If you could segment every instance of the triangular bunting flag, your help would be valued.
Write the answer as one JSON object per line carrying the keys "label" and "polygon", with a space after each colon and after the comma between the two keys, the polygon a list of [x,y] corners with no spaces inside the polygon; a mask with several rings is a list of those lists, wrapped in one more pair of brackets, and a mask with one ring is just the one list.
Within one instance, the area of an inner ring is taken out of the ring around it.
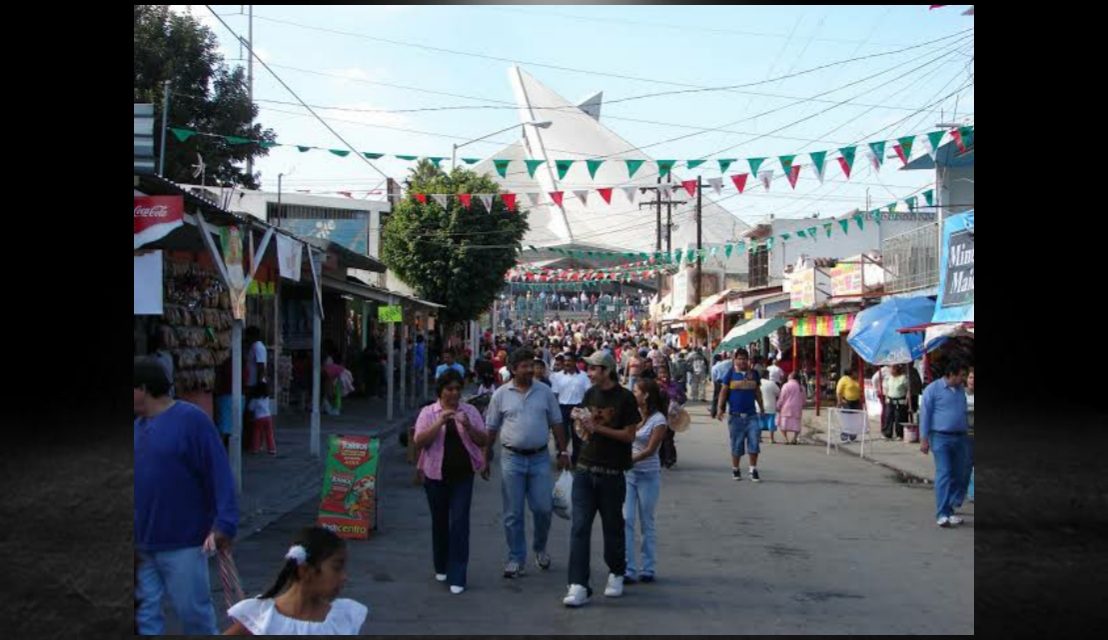
{"label": "triangular bunting flag", "polygon": [[562,180],[572,165],[574,161],[572,160],[556,160],[555,163],[558,173],[558,179]]}
{"label": "triangular bunting flag", "polygon": [[[243,137],[237,136],[224,136],[223,138],[227,144],[234,145],[242,145],[251,143],[251,140]],[[344,157],[350,153],[349,151],[345,151],[344,154],[339,157]],[[333,154],[337,150],[331,150]]]}
{"label": "triangular bunting flag", "polygon": [[352,193],[348,191],[339,191],[337,193],[351,199],[353,199]]}
{"label": "triangular bunting flag", "polygon": [[601,188],[596,190],[604,200],[606,204],[611,204],[612,188]]}
{"label": "triangular bunting flag", "polygon": [[426,195],[422,193],[415,193],[414,196],[419,203],[424,204],[426,203]]}
{"label": "triangular bunting flag", "polygon": [[676,163],[676,160],[657,160],[658,168],[659,172],[659,176],[666,177],[670,172],[672,168]]}
{"label": "triangular bunting flag", "polygon": [[672,195],[672,186],[666,183],[662,183],[658,185],[658,192],[665,200],[669,200]]}
{"label": "triangular bunting flag", "polygon": [[309,151],[314,147],[306,146],[302,146],[298,145],[297,148],[299,152],[304,153]]}
{"label": "triangular bunting flag", "polygon": [[687,250],[686,257],[686,262],[692,262],[696,257],[696,251],[691,248]]}
{"label": "triangular bunting flag", "polygon": [[626,196],[628,200],[632,203],[634,203],[638,189],[637,187],[621,187]]}
{"label": "triangular bunting flag", "polygon": [[506,178],[507,170],[511,161],[508,159],[494,159],[493,162],[497,172],[502,178]]}
{"label": "triangular bunting flag", "polygon": [[876,223],[880,225],[882,220],[881,212],[877,209],[875,209],[870,212],[870,216],[872,220]]}
{"label": "triangular bunting flag", "polygon": [[766,158],[762,157],[758,158],[752,158],[748,159],[749,167],[750,165],[752,175],[758,175],[758,171],[760,167]]}
{"label": "triangular bunting flag", "polygon": [[768,251],[772,251],[773,246],[774,242],[774,237],[770,237],[766,239],[765,246],[767,250]]}
{"label": "triangular bunting flag", "polygon": [[861,213],[856,213],[853,217],[859,229],[860,230],[864,230],[864,218]]}
{"label": "triangular bunting flag", "polygon": [[792,188],[795,190],[796,185],[801,167],[800,165],[793,165],[790,169],[788,176],[788,180]]}
{"label": "triangular bunting flag", "polygon": [[471,204],[471,198],[472,198],[471,194],[456,194],[459,200],[466,209],[470,208]]}
{"label": "triangular bunting flag", "polygon": [[709,185],[714,191],[717,196],[721,195],[721,191],[723,183],[723,178],[709,178]]}
{"label": "triangular bunting flag", "polygon": [[537,159],[528,159],[524,161],[530,178],[534,178],[535,170],[545,162],[545,160]]}
{"label": "triangular bunting flag", "polygon": [[875,170],[879,170],[883,163],[886,143],[885,141],[880,141],[876,142],[868,143],[872,153],[872,157],[875,165]]}
{"label": "triangular bunting flag", "polygon": [[733,251],[733,245],[729,244],[725,246],[725,255],[729,260],[731,256]]}
{"label": "triangular bunting flag", "polygon": [[718,248],[713,246],[710,250],[710,256],[714,258],[715,257],[716,257],[718,252]]}
{"label": "triangular bunting flag", "polygon": [[718,161],[720,169],[720,174],[725,174],[730,166],[737,160],[732,158],[730,159],[719,159]]}
{"label": "triangular bunting flag", "polygon": [[930,189],[923,192],[923,194],[929,207],[934,205],[934,190]]}
{"label": "triangular bunting flag", "polygon": [[492,209],[494,194],[476,194],[488,212],[492,213]]}
{"label": "triangular bunting flag", "polygon": [[626,165],[628,170],[629,178],[633,176],[646,160],[639,160],[625,160]]}
{"label": "triangular bunting flag", "polygon": [[807,231],[808,231],[809,239],[813,240],[813,241],[817,240],[817,235],[816,237],[817,229],[815,226],[811,226],[813,227],[809,227]]}
{"label": "triangular bunting flag", "polygon": [[912,196],[905,199],[905,203],[908,205],[909,211],[914,213],[916,208],[917,198],[916,196]]}
{"label": "triangular bunting flag", "polygon": [[372,160],[376,160],[382,158],[385,154],[382,153],[364,152],[361,154],[368,159]]}
{"label": "triangular bunting flag", "polygon": [[705,163],[707,161],[703,159],[696,160],[687,160],[686,163],[687,168],[691,170]]}
{"label": "triangular bunting flag", "polygon": [[740,194],[744,191],[746,185],[748,174],[743,173],[731,176],[732,180]]}
{"label": "triangular bunting flag", "polygon": [[759,178],[761,181],[765,190],[768,192],[772,183],[774,172],[775,171],[771,169],[762,172],[759,174]]}
{"label": "triangular bunting flag", "polygon": [[902,146],[898,142],[893,148],[898,157],[902,161],[902,165],[905,166],[908,164],[908,159]]}
{"label": "triangular bunting flag", "polygon": [[940,130],[926,134],[931,148],[931,154],[934,159],[941,145],[941,142],[945,132]]}
{"label": "triangular bunting flag", "polygon": [[418,156],[410,155],[396,155],[395,157],[402,160],[409,161],[414,161],[418,159]]}
{"label": "triangular bunting flag", "polygon": [[915,135],[902,137],[897,139],[898,144],[903,151],[906,165],[911,159],[912,152],[914,145]]}
{"label": "triangular bunting flag", "polygon": [[686,180],[681,183],[682,185],[688,193],[690,197],[694,196],[696,192],[697,184],[697,180]]}
{"label": "triangular bunting flag", "polygon": [[849,224],[849,220],[839,220],[838,222],[843,231],[844,234],[848,234]]}
{"label": "triangular bunting flag", "polygon": [[599,160],[591,159],[585,161],[591,178],[594,179],[597,171],[599,167],[603,164],[604,160]]}
{"label": "triangular bunting flag", "polygon": [[785,233],[780,235],[781,238],[783,242],[787,242],[791,239],[791,235],[787,233]]}
{"label": "triangular bunting flag", "polygon": [[427,157],[426,159],[435,165],[436,168],[440,168],[441,162],[446,159],[443,157]]}
{"label": "triangular bunting flag", "polygon": [[807,238],[807,234],[805,230],[798,230],[797,232],[797,236],[801,238]]}
{"label": "triangular bunting flag", "polygon": [[821,184],[823,183],[825,167],[825,162],[827,151],[811,152],[810,155],[818,178]]}
{"label": "triangular bunting flag", "polygon": [[830,222],[826,223],[824,223],[823,227],[825,231],[828,238],[830,238],[832,234],[833,224]]}
{"label": "triangular bunting flag", "polygon": [[517,196],[513,193],[502,193],[500,195],[505,205],[509,211],[515,211],[516,207],[516,200]]}
{"label": "triangular bunting flag", "polygon": [[737,250],[740,254],[746,251],[746,247],[745,242],[740,242],[735,245]]}
{"label": "triangular bunting flag", "polygon": [[476,164],[480,162],[480,158],[462,158],[463,162],[468,165],[472,165]]}
{"label": "triangular bunting flag", "polygon": [[895,212],[896,203],[894,202],[895,203],[890,203],[886,208],[890,214]]}
{"label": "triangular bunting flag", "polygon": [[588,190],[574,190],[573,192],[576,196],[582,203],[582,204],[587,206],[587,200]]}
{"label": "triangular bunting flag", "polygon": [[787,176],[791,173],[792,168],[796,155],[782,155],[784,156],[779,156],[779,160],[783,169],[783,173]]}
{"label": "triangular bunting flag", "polygon": [[178,128],[170,128],[170,130],[174,135],[180,142],[186,142],[190,137],[195,136],[197,132],[191,130]]}
{"label": "triangular bunting flag", "polygon": [[962,138],[964,144],[967,149],[974,147],[974,126],[959,127],[959,132]]}
{"label": "triangular bunting flag", "polygon": [[849,147],[840,148],[839,151],[841,155],[838,159],[841,167],[842,167],[844,175],[849,179],[854,162],[856,153],[856,147],[853,146]]}
{"label": "triangular bunting flag", "polygon": [[540,194],[536,192],[527,192],[525,194],[529,201],[532,206],[537,206],[539,203]]}
{"label": "triangular bunting flag", "polygon": [[555,191],[553,192],[548,192],[551,198],[557,206],[562,207],[563,205],[563,201],[564,193],[560,191]]}
{"label": "triangular bunting flag", "polygon": [[448,199],[447,201],[448,196],[443,194],[433,194],[432,197],[439,206],[445,209],[447,207]]}

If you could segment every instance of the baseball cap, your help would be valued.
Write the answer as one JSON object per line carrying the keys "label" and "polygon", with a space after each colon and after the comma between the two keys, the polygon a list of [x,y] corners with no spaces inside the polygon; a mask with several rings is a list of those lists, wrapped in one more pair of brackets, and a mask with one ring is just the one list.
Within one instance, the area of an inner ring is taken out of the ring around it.
{"label": "baseball cap", "polygon": [[587,365],[592,366],[600,366],[604,367],[609,371],[616,371],[616,364],[613,357],[602,351],[596,351],[591,355],[584,359]]}

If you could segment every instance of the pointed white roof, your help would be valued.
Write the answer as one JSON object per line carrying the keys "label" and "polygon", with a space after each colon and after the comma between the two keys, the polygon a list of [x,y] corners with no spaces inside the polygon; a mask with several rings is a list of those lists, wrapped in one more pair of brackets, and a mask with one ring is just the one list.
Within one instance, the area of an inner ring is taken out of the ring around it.
{"label": "pointed white roof", "polygon": [[[599,122],[602,93],[598,93],[578,105],[570,102],[515,65],[509,69],[509,77],[518,103],[520,123],[551,121],[549,128],[522,126],[524,138],[474,166],[475,171],[491,175],[505,191],[519,194],[519,204],[528,209],[531,229],[522,244],[543,247],[586,245],[624,251],[655,251],[656,215],[654,207],[639,207],[637,203],[654,201],[654,192],[635,192],[632,202],[621,187],[657,186],[658,170],[651,157]],[[711,189],[704,181],[702,238],[705,247],[736,241],[750,226],[710,200]],[[673,206],[673,248],[696,247],[695,199],[680,186],[682,178],[675,169],[672,173],[673,200],[686,200],[686,204]],[[499,176],[491,159],[511,159],[506,179]],[[574,160],[564,179],[559,181],[555,160]],[[625,159],[647,160],[630,179]],[[586,159],[605,159],[593,178],[589,176]],[[530,178],[524,159],[546,160]],[[610,206],[602,199],[595,189],[613,187]],[[549,192],[563,191],[563,208],[554,204]],[[588,189],[587,204],[583,204],[573,192]],[[539,193],[539,204],[533,206],[524,193]]]}

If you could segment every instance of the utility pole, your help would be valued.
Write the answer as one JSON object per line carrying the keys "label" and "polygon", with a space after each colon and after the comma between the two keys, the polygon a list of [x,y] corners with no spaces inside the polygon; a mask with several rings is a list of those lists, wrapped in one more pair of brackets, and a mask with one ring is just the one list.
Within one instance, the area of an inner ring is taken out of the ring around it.
{"label": "utility pole", "polygon": [[696,216],[697,238],[696,286],[696,304],[699,305],[701,301],[702,258],[701,254],[702,248],[702,179],[698,174],[697,183],[697,203]]}
{"label": "utility pole", "polygon": [[[672,202],[666,202],[666,246],[667,252],[672,253]],[[667,174],[667,184],[672,183],[672,174]]]}
{"label": "utility pole", "polygon": [[[656,238],[656,251],[661,252],[662,239],[661,228],[661,207],[664,203],[667,207],[667,213],[672,205],[686,204],[686,201],[662,200],[660,194],[659,187],[640,187],[640,192],[644,193],[650,191],[655,191],[655,202],[640,202],[638,206],[640,209],[644,206],[656,206],[657,231]],[[661,295],[662,283],[662,277],[659,273],[656,283],[658,294]],[[667,253],[671,253],[671,237],[667,235]],[[659,175],[658,183],[660,186],[661,178]]]}
{"label": "utility pole", "polygon": [[168,123],[170,100],[171,82],[167,79],[164,83],[163,101],[162,126],[160,152],[158,176],[165,177],[166,134]]}
{"label": "utility pole", "polygon": [[[253,44],[253,39],[252,35],[253,29],[253,6],[249,4],[248,25],[248,43],[249,49],[247,74],[248,94],[248,98],[251,105],[253,105],[253,69],[254,65]],[[253,177],[253,157],[252,155],[247,158],[247,175]]]}

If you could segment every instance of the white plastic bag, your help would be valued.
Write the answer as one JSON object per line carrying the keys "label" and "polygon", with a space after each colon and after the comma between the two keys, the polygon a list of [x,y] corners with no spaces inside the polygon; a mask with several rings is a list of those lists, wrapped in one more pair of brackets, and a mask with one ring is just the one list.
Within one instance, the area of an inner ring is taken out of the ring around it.
{"label": "white plastic bag", "polygon": [[553,493],[553,512],[558,516],[567,520],[571,519],[572,504],[571,499],[573,479],[572,473],[567,470],[563,470],[554,486]]}

